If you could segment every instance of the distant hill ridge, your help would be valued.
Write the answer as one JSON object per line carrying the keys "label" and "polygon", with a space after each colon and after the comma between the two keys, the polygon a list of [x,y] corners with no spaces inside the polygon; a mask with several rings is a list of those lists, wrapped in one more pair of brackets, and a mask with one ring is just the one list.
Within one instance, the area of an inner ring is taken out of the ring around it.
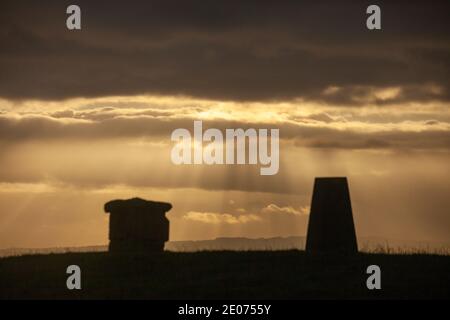
{"label": "distant hill ridge", "polygon": [[[221,250],[244,251],[255,251],[260,250],[264,251],[291,250],[304,250],[305,246],[306,237],[302,236],[291,236],[287,237],[259,238],[231,237],[221,237],[210,240],[180,241],[170,241],[165,243],[165,250],[169,251],[178,252],[213,251]],[[450,242],[432,242],[384,239],[376,237],[362,237],[358,239],[359,250],[365,252],[396,253],[425,253],[450,254]],[[97,245],[95,246],[72,247],[36,248],[16,248],[0,249],[0,257],[14,256],[36,254],[44,254],[76,252],[103,252],[108,250],[107,245]]]}

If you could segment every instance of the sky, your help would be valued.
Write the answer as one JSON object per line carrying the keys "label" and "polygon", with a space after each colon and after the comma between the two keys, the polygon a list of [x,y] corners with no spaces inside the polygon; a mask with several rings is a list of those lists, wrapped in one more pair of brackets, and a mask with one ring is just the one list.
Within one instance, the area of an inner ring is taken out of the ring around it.
{"label": "sky", "polygon": [[[220,237],[250,237],[305,236],[314,179],[321,176],[348,176],[357,236],[391,239],[450,242],[450,155],[450,24],[450,6],[447,1],[380,1],[382,30],[369,31],[366,27],[366,8],[371,3],[363,1],[245,1],[80,1],[82,30],[70,31],[65,26],[67,1],[19,1],[4,1],[0,16],[0,248],[74,246],[106,244],[108,235],[108,215],[103,212],[103,204],[109,200],[135,197],[170,202],[174,207],[167,215],[170,221],[170,240],[196,240]],[[169,157],[174,144],[170,138],[173,130],[184,127],[192,132],[194,120],[202,120],[205,128],[275,128],[280,130],[280,166],[277,175],[261,176],[257,165],[174,165]]]}

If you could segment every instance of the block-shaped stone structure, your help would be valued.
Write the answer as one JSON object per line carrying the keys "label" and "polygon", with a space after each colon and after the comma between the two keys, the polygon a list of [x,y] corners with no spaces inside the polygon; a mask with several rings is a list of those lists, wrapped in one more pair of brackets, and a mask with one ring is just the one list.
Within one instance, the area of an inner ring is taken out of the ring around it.
{"label": "block-shaped stone structure", "polygon": [[133,198],[126,200],[115,200],[107,202],[104,206],[104,211],[110,213],[109,228],[109,252],[139,253],[146,253],[159,251],[163,251],[165,242],[169,240],[169,221],[164,214],[172,208],[171,204],[163,202],[148,201],[140,198]]}

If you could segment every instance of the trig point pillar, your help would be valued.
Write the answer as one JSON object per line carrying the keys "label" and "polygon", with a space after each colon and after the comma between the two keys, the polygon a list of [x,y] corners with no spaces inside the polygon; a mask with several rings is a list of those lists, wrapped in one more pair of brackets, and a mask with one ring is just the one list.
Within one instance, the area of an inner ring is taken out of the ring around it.
{"label": "trig point pillar", "polygon": [[315,180],[309,219],[306,246],[306,252],[311,253],[357,253],[358,249],[348,185],[346,177],[326,177],[324,178],[316,178]]}

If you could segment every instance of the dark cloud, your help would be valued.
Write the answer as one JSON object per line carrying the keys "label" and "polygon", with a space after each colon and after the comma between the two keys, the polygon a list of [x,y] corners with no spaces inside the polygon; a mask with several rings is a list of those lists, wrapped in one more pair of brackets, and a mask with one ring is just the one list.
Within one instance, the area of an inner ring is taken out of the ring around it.
{"label": "dark cloud", "polygon": [[[336,2],[310,1],[242,1],[77,1],[82,9],[82,31],[68,31],[65,27],[67,1],[19,1],[2,3],[0,41],[0,96],[13,99],[33,98],[46,99],[60,99],[78,96],[130,95],[147,93],[152,94],[186,95],[207,98],[234,100],[273,100],[299,97],[336,104],[358,105],[368,101],[377,104],[405,101],[449,100],[449,1],[377,1],[382,9],[382,30],[371,32],[365,28],[365,10],[369,2],[343,1]],[[372,94],[374,90],[395,86],[401,88],[400,95],[381,100]],[[332,85],[342,89],[332,95],[324,93]]]}
{"label": "dark cloud", "polygon": [[[378,149],[382,148],[403,149],[450,149],[450,135],[447,128],[447,123],[425,121],[419,122],[399,123],[395,126],[387,127],[383,124],[377,127],[369,127],[356,130],[351,128],[343,129],[330,123],[330,117],[317,121],[317,119],[325,117],[319,114],[303,118],[297,118],[295,122],[278,122],[274,123],[216,119],[203,121],[203,130],[210,128],[217,128],[223,132],[230,128],[280,129],[280,138],[284,141],[293,141],[295,145],[317,148],[358,149]],[[149,115],[143,110],[142,114],[129,116],[97,112],[83,113],[72,118],[59,118],[60,114],[69,115],[62,112],[57,113],[57,117],[38,115],[13,116],[9,115],[0,115],[0,141],[7,143],[15,143],[27,141],[41,141],[82,140],[86,141],[108,139],[146,138],[163,141],[168,141],[173,130],[180,128],[186,128],[193,133],[193,122],[198,119],[188,115],[180,116],[175,112],[163,111],[164,116]],[[337,118],[337,124],[342,121]]]}

